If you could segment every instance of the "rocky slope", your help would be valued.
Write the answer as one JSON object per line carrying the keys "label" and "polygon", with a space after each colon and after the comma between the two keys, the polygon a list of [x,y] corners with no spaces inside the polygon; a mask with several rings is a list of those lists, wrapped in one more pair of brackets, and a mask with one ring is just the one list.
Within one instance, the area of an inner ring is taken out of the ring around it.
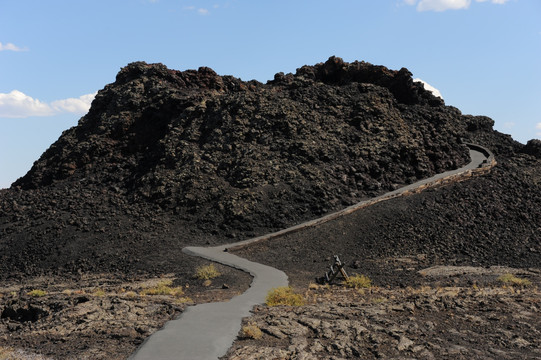
{"label": "rocky slope", "polygon": [[99,92],[89,112],[74,128],[67,130],[11,189],[0,192],[1,271],[3,277],[18,272],[30,274],[57,270],[64,271],[153,270],[156,264],[163,269],[171,266],[170,256],[177,256],[181,244],[226,241],[230,238],[251,236],[287,226],[351,204],[361,199],[463,164],[467,161],[467,149],[460,143],[471,123],[483,129],[484,119],[465,117],[413,81],[407,69],[396,71],[362,62],[346,63],[332,56],[326,63],[302,67],[294,74],[278,74],[266,84],[217,75],[210,68],[177,72],[158,64],[133,63],[122,69],[114,82]]}
{"label": "rocky slope", "polygon": [[[498,165],[487,174],[458,183],[426,190],[419,194],[388,200],[344,217],[298,233],[294,233],[270,241],[252,245],[236,252],[241,256],[284,270],[296,284],[302,284],[314,279],[314,275],[326,268],[334,254],[340,254],[350,270],[367,274],[382,284],[422,284],[423,278],[416,275],[415,270],[436,264],[455,265],[477,265],[481,266],[502,265],[517,267],[539,267],[541,260],[541,158],[522,153],[512,152],[500,143],[500,151],[495,153]],[[409,257],[414,259],[401,264],[388,259]],[[388,266],[405,270],[397,273],[389,273]],[[533,148],[537,142],[532,140],[526,148]]]}

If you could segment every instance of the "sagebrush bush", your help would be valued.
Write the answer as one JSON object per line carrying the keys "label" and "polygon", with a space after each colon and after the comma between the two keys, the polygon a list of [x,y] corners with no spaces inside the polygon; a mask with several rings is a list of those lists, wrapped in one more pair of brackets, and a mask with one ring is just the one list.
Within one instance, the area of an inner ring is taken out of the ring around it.
{"label": "sagebrush bush", "polygon": [[300,294],[295,293],[291,287],[278,287],[270,290],[266,297],[266,304],[269,306],[277,306],[281,305],[296,306],[302,306],[305,302],[303,296]]}
{"label": "sagebrush bush", "polygon": [[343,282],[346,287],[358,289],[363,288],[367,288],[371,287],[371,281],[367,276],[363,275],[356,274],[352,276],[349,276],[349,278]]}
{"label": "sagebrush bush", "polygon": [[201,266],[196,269],[195,277],[200,280],[209,280],[217,277],[221,275],[221,273],[215,268],[214,264],[209,264],[211,265]]}

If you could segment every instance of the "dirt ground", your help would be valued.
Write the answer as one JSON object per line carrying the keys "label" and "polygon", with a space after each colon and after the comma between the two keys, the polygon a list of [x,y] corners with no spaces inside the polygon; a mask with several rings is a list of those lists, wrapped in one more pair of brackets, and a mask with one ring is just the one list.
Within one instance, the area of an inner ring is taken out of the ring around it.
{"label": "dirt ground", "polygon": [[28,279],[23,282],[4,283],[0,289],[0,360],[14,359],[125,359],[150,335],[161,328],[166,322],[175,318],[190,304],[220,301],[225,301],[245,291],[251,279],[249,275],[220,265],[214,265],[220,275],[213,279],[179,278],[172,274],[165,274],[161,277],[149,278],[122,278],[104,274],[81,276],[77,278],[49,278],[45,277]]}
{"label": "dirt ground", "polygon": [[[386,265],[387,279],[397,279],[386,283],[372,280],[371,288],[353,289],[345,287],[340,278],[331,285],[320,285],[312,281],[294,281],[295,291],[304,297],[305,306],[256,306],[251,317],[244,319],[243,328],[251,326],[261,330],[261,338],[247,336],[242,330],[225,359],[342,359],[359,358],[368,359],[391,358],[442,359],[538,359],[541,355],[541,270],[504,267],[436,266],[415,270],[404,267],[415,266],[412,258],[395,258],[379,262]],[[2,318],[0,322],[0,359],[16,360],[77,359],[126,359],[146,337],[180,314],[187,305],[211,301],[223,301],[244,291],[250,280],[249,276],[222,266],[216,266],[221,275],[209,283],[193,278],[186,282],[169,273],[159,278],[124,279],[100,276],[87,276],[76,279],[35,278],[23,284],[12,284],[1,288]],[[151,295],[148,290],[157,288],[162,283],[175,290],[168,295]],[[503,281],[501,275],[509,274],[526,282],[518,285]],[[402,271],[410,272],[411,283],[405,282]]]}

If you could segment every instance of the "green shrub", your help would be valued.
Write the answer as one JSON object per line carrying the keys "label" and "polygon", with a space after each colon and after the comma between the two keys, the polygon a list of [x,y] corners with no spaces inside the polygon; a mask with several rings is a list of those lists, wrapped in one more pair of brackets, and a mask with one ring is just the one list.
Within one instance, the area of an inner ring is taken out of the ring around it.
{"label": "green shrub", "polygon": [[296,306],[300,306],[304,305],[304,299],[302,295],[294,293],[292,287],[278,287],[270,290],[266,298],[266,304],[269,306],[276,306],[283,305]]}
{"label": "green shrub", "polygon": [[215,264],[209,264],[211,265],[201,266],[196,269],[195,277],[200,280],[209,280],[217,277],[221,275],[221,273],[217,271],[217,270],[214,265]]}
{"label": "green shrub", "polygon": [[343,282],[346,287],[358,289],[363,288],[367,288],[371,287],[371,281],[367,276],[363,275],[356,274],[352,276],[349,276],[349,278]]}

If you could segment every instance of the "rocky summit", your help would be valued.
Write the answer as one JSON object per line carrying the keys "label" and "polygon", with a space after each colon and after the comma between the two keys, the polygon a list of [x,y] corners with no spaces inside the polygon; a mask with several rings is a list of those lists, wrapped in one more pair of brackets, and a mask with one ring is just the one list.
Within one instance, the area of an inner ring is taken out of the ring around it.
{"label": "rocky summit", "polygon": [[[89,112],[59,138],[10,189],[0,190],[0,352],[29,349],[64,358],[126,358],[147,336],[184,308],[181,304],[228,298],[248,287],[248,276],[232,269],[221,269],[219,281],[202,282],[194,277],[195,269],[205,261],[182,253],[182,247],[221,244],[269,233],[331,212],[470,162],[466,141],[484,146],[494,152],[498,165],[486,174],[381,203],[326,224],[237,250],[241,256],[285,270],[295,287],[303,288],[326,268],[333,254],[340,254],[349,272],[360,271],[391,292],[395,287],[430,286],[421,292],[436,309],[442,284],[464,295],[452,303],[476,319],[481,311],[467,296],[482,296],[469,290],[479,280],[461,277],[430,280],[419,271],[432,266],[510,266],[521,269],[538,286],[541,255],[541,140],[530,140],[525,146],[494,130],[489,117],[465,115],[428,91],[405,69],[395,70],[358,61],[349,63],[333,56],[323,63],[298,68],[295,74],[278,73],[267,84],[219,75],[207,67],[184,71],[171,70],[161,64],[132,63],[121,69],[115,81],[97,93]],[[369,353],[348,343],[339,349],[326,340],[325,329],[317,326],[316,339],[300,339],[308,345],[294,348],[295,335],[273,336],[269,329],[282,312],[257,308],[255,321],[265,332],[265,354],[310,351],[318,356],[414,356],[413,351],[456,359],[457,349],[449,347],[454,338],[443,336],[416,346],[424,334],[435,334],[432,329],[388,333],[370,322],[363,325],[373,339]],[[533,331],[539,333],[539,308],[537,289],[525,293],[494,290],[495,279],[489,278],[484,285],[506,300],[505,312],[521,304]],[[335,320],[352,316],[349,309],[367,301],[375,303],[382,312],[374,321],[383,324],[398,298],[416,302],[414,290],[389,295],[391,302],[381,305],[379,289],[375,299],[345,297]],[[522,334],[529,325],[522,324],[493,341],[525,349],[502,356],[536,356],[537,336]],[[166,296],[150,302],[138,296],[149,292],[145,280],[164,275],[163,280],[150,279],[182,297],[171,300]],[[261,344],[249,342],[234,345],[229,358],[255,358]],[[307,322],[320,322],[326,309],[301,308]],[[432,322],[442,314],[426,312],[419,320]],[[496,310],[495,300],[484,293],[484,301]],[[457,336],[469,336],[467,323]],[[322,292],[320,296],[336,297],[336,291]],[[501,326],[514,326],[510,319]]]}
{"label": "rocky summit", "polygon": [[348,64],[337,58],[331,58],[324,64],[302,67],[293,75],[277,74],[274,80],[264,84],[218,75],[209,68],[182,72],[170,70],[159,64],[134,63],[121,70],[115,82],[98,93],[90,111],[75,128],[68,130],[14,186],[24,189],[41,189],[58,182],[84,182],[87,187],[98,187],[119,192],[130,202],[150,202],[209,231],[231,231],[278,228],[357,202],[361,198],[464,164],[467,160],[467,151],[461,143],[460,114],[414,82],[406,69],[395,71],[365,63]]}

